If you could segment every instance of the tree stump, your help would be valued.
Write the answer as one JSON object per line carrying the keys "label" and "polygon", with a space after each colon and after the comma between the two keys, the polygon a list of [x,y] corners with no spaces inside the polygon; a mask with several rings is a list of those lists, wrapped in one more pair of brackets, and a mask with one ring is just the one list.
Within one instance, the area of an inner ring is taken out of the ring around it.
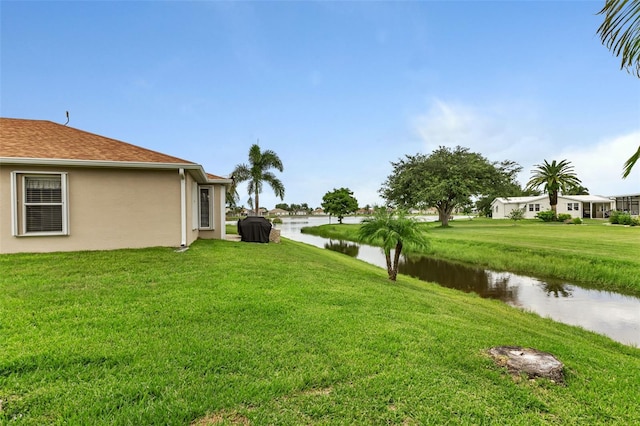
{"label": "tree stump", "polygon": [[564,384],[563,363],[550,353],[544,352],[531,348],[526,348],[515,346],[500,346],[489,349],[488,352],[498,366],[505,367],[511,374],[518,375],[525,374],[528,378],[533,379],[539,377],[546,378],[558,384]]}

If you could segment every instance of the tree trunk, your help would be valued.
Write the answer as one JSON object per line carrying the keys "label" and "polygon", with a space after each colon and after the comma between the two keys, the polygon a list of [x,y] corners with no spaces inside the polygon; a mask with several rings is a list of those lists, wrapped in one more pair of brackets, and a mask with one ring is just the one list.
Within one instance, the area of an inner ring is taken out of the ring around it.
{"label": "tree trunk", "polygon": [[442,227],[446,227],[448,226],[449,218],[453,209],[453,207],[452,207],[446,206],[448,207],[436,207],[438,211],[439,219],[440,222]]}
{"label": "tree trunk", "polygon": [[557,205],[558,193],[556,192],[550,192],[549,195],[550,205],[551,209],[553,212],[554,219],[557,218]]}
{"label": "tree trunk", "polygon": [[255,215],[258,216],[259,212],[259,194],[257,190],[256,189],[254,200],[255,198],[254,211]]}
{"label": "tree trunk", "polygon": [[394,281],[396,281],[397,276],[399,268],[399,260],[403,245],[401,241],[399,241],[396,245],[394,255],[394,262],[392,267],[393,273],[393,278],[389,277]]}
{"label": "tree trunk", "polygon": [[385,249],[384,252],[385,252],[385,256],[387,268],[388,276],[389,279],[395,281],[395,277],[393,273],[393,267],[392,267],[390,251]]}

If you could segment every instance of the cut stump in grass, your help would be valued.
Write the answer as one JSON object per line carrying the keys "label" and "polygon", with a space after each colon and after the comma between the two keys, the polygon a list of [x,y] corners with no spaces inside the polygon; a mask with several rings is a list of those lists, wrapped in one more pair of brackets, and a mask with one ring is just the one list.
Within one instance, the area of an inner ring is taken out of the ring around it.
{"label": "cut stump in grass", "polygon": [[534,379],[539,377],[548,379],[559,384],[564,384],[564,374],[563,372],[564,364],[553,355],[549,353],[540,351],[532,348],[526,348],[515,346],[498,346],[488,350],[489,355],[493,358],[496,364],[502,367],[506,367],[509,372],[517,376],[524,374],[530,379]]}

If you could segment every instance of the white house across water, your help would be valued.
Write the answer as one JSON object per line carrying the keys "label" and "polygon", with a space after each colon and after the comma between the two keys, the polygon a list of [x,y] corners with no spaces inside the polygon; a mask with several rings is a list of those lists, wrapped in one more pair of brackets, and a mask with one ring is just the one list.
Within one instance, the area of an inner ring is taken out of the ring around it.
{"label": "white house across water", "polygon": [[[558,195],[557,210],[557,214],[569,214],[575,218],[607,218],[611,210],[616,209],[616,198],[593,195]],[[492,203],[492,217],[497,219],[508,218],[510,213],[514,210],[519,209],[524,209],[524,218],[535,218],[539,212],[544,211],[551,210],[548,194],[543,195],[520,197],[498,197]]]}

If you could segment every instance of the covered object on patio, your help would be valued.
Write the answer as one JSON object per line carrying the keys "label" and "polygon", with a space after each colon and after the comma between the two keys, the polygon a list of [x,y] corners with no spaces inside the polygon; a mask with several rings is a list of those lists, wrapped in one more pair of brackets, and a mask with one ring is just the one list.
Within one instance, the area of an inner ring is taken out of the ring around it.
{"label": "covered object on patio", "polygon": [[250,216],[243,219],[239,219],[237,225],[238,229],[238,233],[241,237],[241,241],[267,243],[269,242],[269,237],[272,225],[266,218],[259,216]]}

